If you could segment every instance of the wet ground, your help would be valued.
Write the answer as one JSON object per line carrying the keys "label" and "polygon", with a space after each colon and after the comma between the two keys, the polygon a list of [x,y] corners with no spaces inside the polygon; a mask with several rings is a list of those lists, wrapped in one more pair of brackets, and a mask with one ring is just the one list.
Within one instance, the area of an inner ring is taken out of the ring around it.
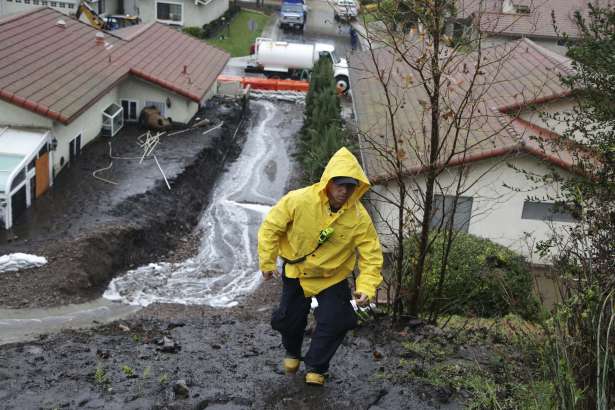
{"label": "wet ground", "polygon": [[[208,195],[227,158],[238,156],[242,134],[236,132],[241,120],[241,106],[236,101],[216,99],[203,111],[210,125],[179,133],[163,135],[155,150],[155,155],[171,186],[169,190],[153,156],[140,162],[143,151],[135,138],[145,131],[129,127],[111,140],[113,160],[109,154],[109,139],[101,138],[87,145],[76,162],[59,174],[52,189],[32,206],[0,240],[0,254],[22,252],[47,257],[48,264],[40,268],[3,273],[0,283],[0,308],[47,307],[88,301],[99,296],[112,278],[123,270],[164,258],[183,259],[181,254],[166,254],[170,250],[187,248],[185,253],[193,253],[189,244],[193,228],[208,199]],[[109,166],[111,160],[114,166],[96,174],[116,184],[94,179],[93,172]]]}
{"label": "wet ground", "polygon": [[433,408],[454,409],[461,408],[453,403],[441,403],[436,396],[426,395],[409,382],[392,382],[386,375],[399,366],[402,334],[394,331],[385,323],[366,326],[350,334],[335,356],[326,388],[309,387],[303,383],[303,369],[295,376],[284,375],[281,369],[282,349],[279,336],[270,328],[268,320],[280,290],[280,282],[267,282],[239,306],[220,310],[203,306],[163,305],[153,304],[128,319],[87,331],[66,331],[33,342],[0,346],[0,401],[4,409],[180,409],[425,409]]}
{"label": "wet ground", "polygon": [[[256,291],[243,297],[235,295],[238,304],[222,309],[203,305],[162,304],[155,302],[128,317],[106,325],[99,322],[114,319],[112,315],[103,318],[98,310],[105,307],[95,301],[86,309],[94,316],[80,316],[78,327],[88,322],[89,329],[63,331],[39,336],[30,341],[0,345],[0,402],[3,409],[99,408],[99,409],[426,409],[426,408],[460,408],[448,400],[439,401],[437,395],[427,395],[407,380],[393,381],[387,375],[399,367],[406,333],[393,330],[387,323],[373,323],[350,333],[332,363],[331,376],[325,388],[306,387],[302,375],[285,376],[281,370],[282,349],[279,336],[269,326],[269,317],[280,293],[280,281],[260,282],[256,274]],[[212,176],[206,183],[199,182],[199,176],[207,175],[208,169],[221,165],[226,155],[213,158],[208,144],[195,154],[173,181],[173,192],[183,186],[184,196],[166,198],[166,187],[159,179],[148,191],[106,203],[113,205],[106,209],[89,231],[85,222],[82,225],[92,249],[74,260],[73,274],[87,266],[97,272],[110,256],[101,243],[111,241],[126,253],[142,252],[142,264],[163,259],[182,267],[186,260],[200,253],[206,240],[201,239],[218,228],[200,223],[186,204],[186,196],[195,199],[200,194],[204,198],[198,203],[206,215],[213,204],[235,205],[259,213],[259,207],[270,205],[283,190],[296,184],[289,155],[276,161],[263,154],[274,154],[287,145],[292,131],[301,125],[301,108],[289,103],[252,102],[250,120],[245,122],[246,134],[237,140],[242,149],[235,152],[232,145],[227,148],[236,161],[227,161],[227,173],[217,179],[227,189],[217,190]],[[27,295],[28,300],[51,301],[45,295],[56,292],[53,287],[68,279],[61,268],[71,267],[51,263],[43,268],[46,276],[42,278],[35,268],[1,283],[3,304],[10,305],[10,280],[33,286],[22,286],[21,295]],[[36,315],[47,318],[45,324],[52,324],[54,317],[71,315],[71,308],[0,311],[0,331],[6,343],[21,337],[20,332],[36,325]],[[83,155],[90,165],[79,167],[83,177],[102,164],[95,163],[103,148],[94,146]],[[76,231],[73,239],[70,229],[55,237],[49,230],[50,242],[72,247],[76,239],[83,240],[83,232]],[[87,300],[88,292],[65,281],[59,288],[70,290],[60,300]],[[261,128],[260,134],[269,137],[269,143],[255,144],[261,148],[249,147],[252,140],[258,142],[259,127],[278,117],[277,132]],[[107,224],[120,227],[120,220],[130,234],[109,236]],[[229,227],[233,221],[248,227],[249,237],[255,234],[237,213],[225,219]],[[150,239],[181,235],[179,241],[156,241],[158,248],[147,245]],[[10,243],[13,246],[32,246],[32,251],[44,241]],[[112,266],[106,280],[123,272],[122,266]],[[214,146],[219,146],[233,128],[222,131]],[[235,169],[235,165],[248,164],[248,172]],[[91,294],[98,296],[103,290],[92,286]],[[105,176],[119,182],[121,173]],[[166,221],[160,226],[150,214]],[[229,242],[232,251],[240,248],[239,244]],[[247,283],[255,271],[248,271]]]}

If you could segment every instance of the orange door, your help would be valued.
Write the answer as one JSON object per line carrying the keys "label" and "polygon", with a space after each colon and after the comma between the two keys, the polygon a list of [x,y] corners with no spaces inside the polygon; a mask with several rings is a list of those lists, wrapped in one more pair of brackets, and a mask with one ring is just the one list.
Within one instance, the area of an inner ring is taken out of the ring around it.
{"label": "orange door", "polygon": [[37,159],[35,163],[36,183],[36,199],[45,193],[49,186],[49,153],[45,153]]}

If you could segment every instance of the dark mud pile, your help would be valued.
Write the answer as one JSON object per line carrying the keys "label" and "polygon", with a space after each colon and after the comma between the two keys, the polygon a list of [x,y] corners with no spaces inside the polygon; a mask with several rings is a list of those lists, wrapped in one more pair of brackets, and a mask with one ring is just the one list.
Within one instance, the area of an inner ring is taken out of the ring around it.
{"label": "dark mud pile", "polygon": [[[98,175],[117,183],[113,185],[96,179],[91,175],[94,171],[109,166],[109,140],[100,138],[85,147],[78,161],[60,173],[51,191],[37,201],[17,223],[12,232],[4,233],[0,241],[0,254],[23,252],[47,257],[49,263],[41,268],[4,273],[0,282],[0,308],[44,307],[83,302],[99,296],[115,274],[134,266],[158,259],[170,249],[184,248],[201,211],[207,205],[208,193],[227,160],[232,160],[240,151],[241,133],[236,133],[242,114],[241,105],[237,101],[214,98],[204,109],[201,118],[209,119],[209,125],[173,135],[162,136],[155,152],[173,189],[168,189],[154,159],[150,158],[139,164],[143,150],[136,142],[136,137],[145,131],[135,128],[128,128],[112,140],[113,157],[134,158],[130,160],[114,160],[112,168]],[[222,126],[206,134],[203,132],[222,123]]]}
{"label": "dark mud pile", "polygon": [[384,375],[399,365],[400,337],[384,323],[365,326],[349,335],[333,360],[330,379],[324,388],[307,386],[303,381],[304,369],[292,377],[282,373],[281,362],[283,352],[279,335],[269,327],[269,318],[280,289],[280,282],[270,282],[265,284],[243,304],[231,309],[217,310],[212,308],[171,305],[152,305],[131,319],[85,331],[67,331],[29,343],[0,346],[0,404],[7,409],[193,409],[400,409],[460,408],[453,404],[442,404],[435,398],[424,397],[422,401],[411,383],[394,384]]}

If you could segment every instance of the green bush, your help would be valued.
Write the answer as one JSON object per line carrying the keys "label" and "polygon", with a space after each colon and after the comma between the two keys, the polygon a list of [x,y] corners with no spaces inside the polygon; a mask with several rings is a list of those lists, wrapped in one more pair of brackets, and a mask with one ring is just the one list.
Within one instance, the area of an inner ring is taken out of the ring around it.
{"label": "green bush", "polygon": [[182,30],[184,33],[200,39],[201,39],[205,38],[204,34],[204,30],[200,27],[196,26],[191,26],[189,27],[184,27]]}
{"label": "green bush", "polygon": [[[422,289],[423,299],[421,305],[426,311],[437,305],[439,311],[443,313],[467,315],[476,315],[484,317],[503,316],[509,313],[515,313],[527,319],[535,319],[539,309],[538,303],[532,292],[533,288],[533,277],[524,258],[510,250],[489,240],[457,231],[452,243],[448,260],[448,268],[439,293],[438,291],[442,261],[446,243],[444,234],[440,233],[435,236],[431,250],[428,255]],[[410,258],[408,266],[413,266],[416,255],[417,241],[413,239],[406,242],[406,251]]]}
{"label": "green bush", "polygon": [[319,180],[323,171],[331,156],[340,148],[348,145],[348,137],[342,126],[340,101],[337,93],[331,61],[327,59],[322,59],[315,64],[310,81],[310,89],[306,96],[303,127],[300,134],[298,158],[303,167],[304,180],[308,183],[313,183]]}

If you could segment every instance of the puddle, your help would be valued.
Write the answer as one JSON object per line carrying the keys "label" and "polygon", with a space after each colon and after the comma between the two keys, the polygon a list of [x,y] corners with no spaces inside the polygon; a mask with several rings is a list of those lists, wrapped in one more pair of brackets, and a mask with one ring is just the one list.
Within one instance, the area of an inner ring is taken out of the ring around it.
{"label": "puddle", "polygon": [[53,332],[68,328],[84,328],[110,322],[127,316],[139,309],[139,307],[124,305],[100,298],[92,302],[76,305],[70,305],[54,308],[28,309],[21,310],[9,309],[0,309],[0,344],[10,343],[32,339],[39,335]]}

